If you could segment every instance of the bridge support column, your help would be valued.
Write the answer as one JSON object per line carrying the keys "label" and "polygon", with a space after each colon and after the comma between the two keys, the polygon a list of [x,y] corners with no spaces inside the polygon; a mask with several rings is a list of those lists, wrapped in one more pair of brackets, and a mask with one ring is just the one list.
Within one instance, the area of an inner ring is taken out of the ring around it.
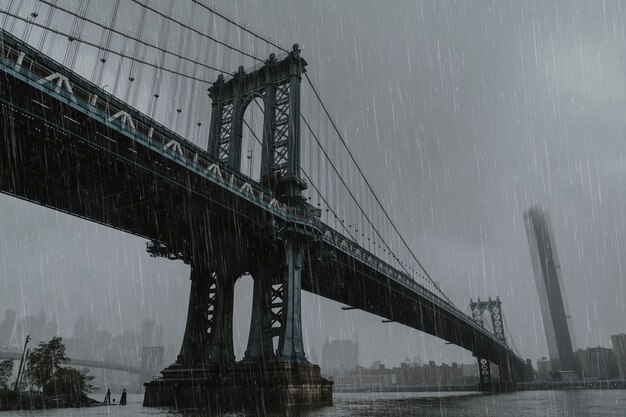
{"label": "bridge support column", "polygon": [[[234,371],[230,376],[240,401],[247,404],[261,404],[285,407],[303,406],[308,407],[332,404],[332,383],[321,377],[319,365],[309,363],[306,359],[303,347],[301,317],[301,278],[304,253],[303,243],[288,237],[277,248],[273,262],[266,261],[255,270],[254,281],[254,295],[252,319],[247,351],[244,360],[237,364]],[[278,347],[274,353],[274,340],[278,336]]]}
{"label": "bridge support column", "polygon": [[304,254],[303,244],[292,239],[287,239],[285,243],[285,271],[283,293],[283,312],[281,331],[278,349],[278,354],[279,360],[286,362],[305,362],[306,359],[303,346],[301,316],[301,277]]}
{"label": "bridge support column", "polygon": [[209,364],[216,364],[222,367],[234,364],[235,358],[233,344],[233,332],[232,328],[233,320],[234,287],[234,277],[231,277],[224,271],[218,274],[213,273],[216,284],[215,289],[210,292],[211,302],[213,309],[208,311],[210,327],[208,330],[208,355],[207,359]]}
{"label": "bridge support column", "polygon": [[205,404],[206,391],[213,390],[233,368],[235,364],[232,333],[234,285],[234,278],[238,273],[232,265],[232,260],[237,258],[237,254],[230,250],[230,245],[221,243],[222,253],[215,252],[210,258],[203,252],[207,249],[204,244],[191,260],[191,285],[187,320],[180,353],[175,363],[161,371],[162,378],[145,383],[144,406],[168,406]]}
{"label": "bridge support column", "polygon": [[250,329],[247,347],[243,361],[249,362],[266,363],[275,358],[273,344],[274,330],[272,329],[271,308],[271,282],[278,274],[278,267],[271,265],[262,265],[255,269],[253,276],[254,281],[252,313]]}
{"label": "bridge support column", "polygon": [[487,358],[478,357],[479,386],[479,391],[492,391],[492,386],[491,367],[490,362]]}
{"label": "bridge support column", "polygon": [[206,350],[207,334],[206,330],[208,326],[207,307],[207,301],[209,298],[209,289],[211,285],[208,270],[200,264],[193,263],[191,267],[191,285],[187,318],[183,340],[180,352],[177,358],[177,364],[186,367],[193,368],[196,366],[200,366],[204,363],[206,356]]}

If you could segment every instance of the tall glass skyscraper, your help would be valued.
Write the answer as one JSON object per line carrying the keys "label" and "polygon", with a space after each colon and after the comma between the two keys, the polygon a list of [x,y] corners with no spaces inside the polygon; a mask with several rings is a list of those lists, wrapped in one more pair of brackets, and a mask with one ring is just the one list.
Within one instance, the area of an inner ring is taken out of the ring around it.
{"label": "tall glass skyscraper", "polygon": [[573,335],[569,310],[553,233],[549,216],[547,212],[540,208],[532,207],[524,215],[524,220],[541,308],[542,317],[548,345],[549,354],[553,370],[564,371],[576,371],[576,364],[573,349]]}

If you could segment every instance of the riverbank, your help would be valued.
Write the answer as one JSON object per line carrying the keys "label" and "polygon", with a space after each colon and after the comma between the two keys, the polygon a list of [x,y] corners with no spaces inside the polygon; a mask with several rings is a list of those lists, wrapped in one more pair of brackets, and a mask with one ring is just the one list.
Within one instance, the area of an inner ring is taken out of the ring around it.
{"label": "riverbank", "polygon": [[44,395],[43,393],[31,391],[17,393],[12,391],[0,391],[0,411],[29,410],[54,409],[57,408],[75,408],[92,407],[102,405],[102,403],[86,396],[79,397],[72,395]]}

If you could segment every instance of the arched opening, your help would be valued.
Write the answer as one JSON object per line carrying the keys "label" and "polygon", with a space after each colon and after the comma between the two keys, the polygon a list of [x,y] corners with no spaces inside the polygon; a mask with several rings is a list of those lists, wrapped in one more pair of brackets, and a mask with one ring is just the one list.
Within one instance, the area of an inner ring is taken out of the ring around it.
{"label": "arched opening", "polygon": [[241,156],[241,165],[240,169],[243,174],[258,182],[260,178],[262,150],[264,111],[264,105],[262,97],[255,97],[246,107],[243,118]]}
{"label": "arched opening", "polygon": [[252,305],[253,295],[253,281],[252,276],[248,274],[244,274],[235,282],[234,293],[233,326],[233,344],[236,361],[240,361],[244,357],[247,346],[251,322]]}

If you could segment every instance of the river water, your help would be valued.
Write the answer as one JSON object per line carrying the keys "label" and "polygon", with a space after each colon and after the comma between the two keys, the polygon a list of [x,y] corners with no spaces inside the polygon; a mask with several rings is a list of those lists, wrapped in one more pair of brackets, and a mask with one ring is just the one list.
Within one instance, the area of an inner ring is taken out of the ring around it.
{"label": "river water", "polygon": [[[297,415],[315,417],[379,416],[470,417],[477,416],[500,417],[579,417],[585,416],[600,417],[626,417],[626,390],[586,390],[584,391],[530,391],[492,396],[462,393],[334,393],[334,406]],[[142,395],[130,395],[127,406],[96,407],[84,409],[65,409],[11,412],[0,412],[0,417],[33,416],[68,417],[100,417],[178,416],[185,417],[205,416],[201,413],[179,413],[162,409],[142,408]],[[243,414],[228,414],[227,416],[243,416]],[[102,400],[101,396],[94,396],[97,400]]]}

